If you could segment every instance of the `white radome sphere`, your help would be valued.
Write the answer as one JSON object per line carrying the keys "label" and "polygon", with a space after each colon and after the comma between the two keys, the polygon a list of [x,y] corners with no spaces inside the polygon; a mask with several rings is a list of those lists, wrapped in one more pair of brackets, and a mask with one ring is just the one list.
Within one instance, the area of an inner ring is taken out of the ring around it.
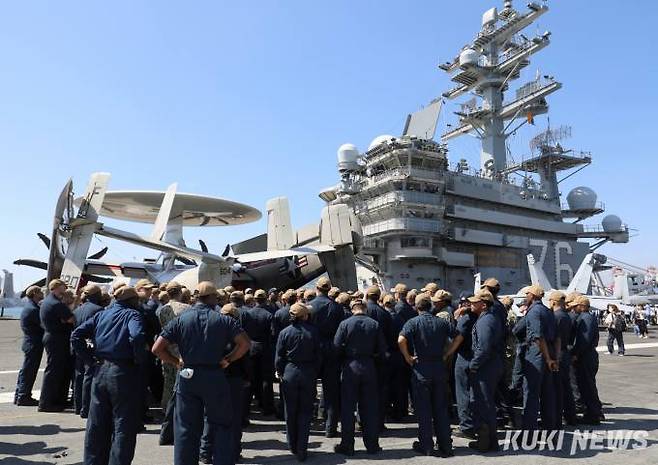
{"label": "white radome sphere", "polygon": [[595,208],[597,199],[597,194],[591,188],[584,186],[580,186],[571,190],[567,196],[567,201],[571,210],[589,210]]}
{"label": "white radome sphere", "polygon": [[355,145],[350,143],[347,143],[340,146],[337,152],[338,162],[341,163],[354,163],[358,160],[359,156],[359,152]]}
{"label": "white radome sphere", "polygon": [[394,136],[390,135],[381,135],[373,139],[368,148],[368,150],[370,150],[385,142],[389,141],[395,138]]}
{"label": "white radome sphere", "polygon": [[621,218],[616,215],[607,215],[602,221],[602,226],[605,232],[618,232],[622,230],[622,222]]}
{"label": "white radome sphere", "polygon": [[480,54],[476,51],[472,49],[468,48],[461,52],[459,58],[459,62],[460,66],[477,65],[479,60]]}

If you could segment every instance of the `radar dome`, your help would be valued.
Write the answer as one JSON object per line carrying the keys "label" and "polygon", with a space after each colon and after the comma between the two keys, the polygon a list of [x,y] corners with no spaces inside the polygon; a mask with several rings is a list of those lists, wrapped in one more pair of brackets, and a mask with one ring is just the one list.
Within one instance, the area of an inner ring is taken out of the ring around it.
{"label": "radar dome", "polygon": [[591,210],[595,209],[597,199],[597,195],[591,188],[584,186],[580,186],[571,190],[567,196],[567,202],[571,210]]}
{"label": "radar dome", "polygon": [[395,137],[391,135],[381,135],[373,139],[368,148],[368,150],[370,150],[376,147],[384,142],[391,141],[389,140],[395,139]]}
{"label": "radar dome", "polygon": [[467,48],[460,53],[459,60],[459,64],[461,67],[473,65],[477,65],[480,57],[479,53],[473,49]]}
{"label": "radar dome", "polygon": [[614,215],[607,215],[602,221],[602,226],[605,232],[618,232],[622,230],[622,220],[618,216]]}
{"label": "radar dome", "polygon": [[359,152],[355,145],[347,143],[340,146],[337,152],[338,164],[339,171],[349,170],[353,170],[359,167],[357,162],[360,156]]}

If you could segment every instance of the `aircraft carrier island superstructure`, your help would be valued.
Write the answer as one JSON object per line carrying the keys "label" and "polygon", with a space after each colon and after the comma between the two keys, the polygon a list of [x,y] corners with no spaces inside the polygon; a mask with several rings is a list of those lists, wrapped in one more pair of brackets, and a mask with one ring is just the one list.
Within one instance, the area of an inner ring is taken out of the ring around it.
{"label": "aircraft carrier island superstructure", "polygon": [[[327,203],[347,203],[362,223],[364,237],[361,254],[366,256],[386,287],[402,281],[413,288],[421,288],[426,282],[435,282],[454,292],[472,291],[474,273],[498,277],[504,292],[515,292],[530,282],[526,256],[531,252],[557,288],[566,287],[586,254],[608,241],[620,243],[628,242],[628,228],[614,215],[606,216],[600,226],[587,227],[581,221],[605,211],[594,192],[586,187],[575,188],[568,194],[566,203],[561,202],[559,180],[591,164],[591,154],[564,149],[561,144],[570,134],[569,127],[549,128],[532,139],[529,154],[516,163],[508,156],[507,137],[536,116],[548,112],[546,96],[562,87],[553,77],[539,75],[507,97],[508,86],[520,77],[520,71],[529,65],[529,57],[549,45],[550,32],[529,39],[521,32],[549,9],[545,4],[529,3],[525,12],[515,11],[511,1],[506,1],[502,10],[493,8],[484,13],[481,32],[451,61],[439,66],[450,75],[455,86],[422,110],[409,116],[402,137],[378,136],[363,154],[352,144],[345,144],[338,149],[339,184],[322,192],[321,196]],[[480,167],[472,170],[464,159],[449,164],[447,141],[466,134],[475,135],[481,142]],[[440,143],[434,140],[438,114],[444,102],[467,94],[472,96],[456,114],[459,120],[443,134]]]}

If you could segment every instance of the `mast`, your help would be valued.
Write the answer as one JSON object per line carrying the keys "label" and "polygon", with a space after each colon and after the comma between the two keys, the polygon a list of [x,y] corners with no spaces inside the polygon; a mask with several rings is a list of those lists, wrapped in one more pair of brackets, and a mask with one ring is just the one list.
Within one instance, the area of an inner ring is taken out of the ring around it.
{"label": "mast", "polygon": [[[507,168],[506,140],[509,135],[537,115],[546,113],[549,109],[544,97],[561,88],[561,84],[548,76],[541,76],[519,88],[512,100],[504,99],[510,82],[519,78],[521,70],[530,64],[529,57],[549,45],[550,31],[529,39],[521,32],[549,10],[545,4],[529,3],[527,12],[522,13],[512,8],[512,0],[507,0],[500,12],[495,7],[483,13],[481,30],[472,42],[464,46],[457,57],[439,67],[448,73],[457,85],[442,95],[451,100],[469,92],[475,95],[475,99],[462,105],[461,111],[455,112],[459,119],[459,125],[442,135],[443,142],[468,133],[474,133],[481,141],[481,169],[484,176],[493,178]],[[523,118],[522,122],[509,130],[518,118]]]}

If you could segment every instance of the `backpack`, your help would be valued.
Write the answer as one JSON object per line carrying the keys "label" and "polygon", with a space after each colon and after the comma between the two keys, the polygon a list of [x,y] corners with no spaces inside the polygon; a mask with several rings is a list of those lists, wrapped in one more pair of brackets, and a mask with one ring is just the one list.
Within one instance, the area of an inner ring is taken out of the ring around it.
{"label": "backpack", "polygon": [[621,315],[618,315],[614,317],[614,330],[622,332],[626,330],[626,324],[625,317]]}

